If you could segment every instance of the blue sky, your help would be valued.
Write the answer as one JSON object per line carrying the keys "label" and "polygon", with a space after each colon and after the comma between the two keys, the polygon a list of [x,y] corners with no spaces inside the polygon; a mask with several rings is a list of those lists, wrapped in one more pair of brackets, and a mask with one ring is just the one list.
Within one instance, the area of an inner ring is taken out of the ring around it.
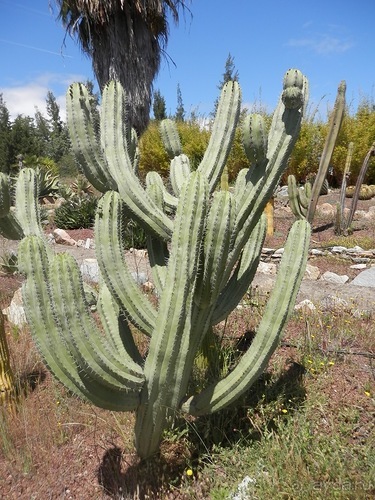
{"label": "blue sky", "polygon": [[[217,86],[222,76],[226,59],[229,53],[233,56],[242,90],[244,104],[251,108],[259,104],[271,111],[275,106],[281,89],[283,73],[289,68],[298,67],[308,76],[310,84],[310,110],[319,105],[319,112],[323,119],[334,102],[338,85],[342,79],[347,83],[347,101],[353,111],[363,96],[375,100],[375,0],[309,0],[294,1],[266,0],[259,2],[248,0],[193,0],[190,5],[192,17],[187,13],[178,26],[171,24],[169,41],[166,51],[169,57],[164,60],[154,85],[166,99],[168,113],[174,113],[176,108],[177,84],[180,85],[185,110],[189,113],[193,110],[204,117],[208,115],[218,94]],[[66,89],[72,81],[94,79],[90,60],[82,54],[76,42],[65,36],[64,30],[56,19],[56,9],[51,12],[48,0],[0,0],[0,90],[13,118],[19,113],[34,115],[35,105],[43,112],[47,90],[53,90],[64,114]]]}

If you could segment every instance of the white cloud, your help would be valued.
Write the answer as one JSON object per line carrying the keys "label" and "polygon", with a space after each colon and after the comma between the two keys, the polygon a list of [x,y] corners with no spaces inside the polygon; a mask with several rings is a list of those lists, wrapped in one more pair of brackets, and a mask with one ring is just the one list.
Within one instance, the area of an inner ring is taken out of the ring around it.
{"label": "white cloud", "polygon": [[60,107],[60,116],[64,121],[66,116],[65,101],[66,90],[70,84],[75,81],[85,81],[87,78],[81,75],[71,74],[59,74],[48,73],[37,76],[33,81],[16,83],[5,87],[0,87],[0,91],[8,109],[12,120],[14,120],[19,114],[34,117],[36,108],[45,115],[46,113],[46,99],[48,91],[52,91]]}
{"label": "white cloud", "polygon": [[353,42],[336,37],[324,34],[326,35],[316,35],[312,37],[303,38],[295,39],[290,39],[286,45],[292,47],[301,47],[310,49],[315,52],[319,54],[325,54],[342,53],[347,51],[354,46]]}

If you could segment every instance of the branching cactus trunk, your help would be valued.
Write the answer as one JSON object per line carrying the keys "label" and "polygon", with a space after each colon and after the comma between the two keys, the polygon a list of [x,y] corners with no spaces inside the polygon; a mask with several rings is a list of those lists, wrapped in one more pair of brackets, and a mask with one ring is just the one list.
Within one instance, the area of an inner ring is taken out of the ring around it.
{"label": "branching cactus trunk", "polygon": [[[266,229],[264,209],[279,182],[299,133],[307,92],[307,80],[298,70],[291,70],[285,75],[283,92],[267,134],[262,117],[253,114],[244,124],[243,135],[245,149],[252,166],[240,172],[232,192],[218,189],[239,118],[241,99],[239,83],[229,82],[223,88],[207,150],[196,171],[191,171],[188,157],[183,154],[176,127],[170,119],[162,123],[161,134],[170,158],[170,192],[164,187],[161,177],[154,172],[147,175],[145,188],[136,175],[138,153],[135,135],[127,128],[123,90],[117,82],[110,82],[103,91],[100,131],[96,129],[86,88],[80,84],[71,85],[67,97],[68,122],[74,149],[81,167],[92,184],[104,193],[98,205],[95,226],[96,251],[102,278],[98,302],[98,312],[102,327],[94,320],[86,303],[80,272],[74,259],[66,254],[54,255],[42,237],[31,234],[22,239],[19,249],[19,266],[26,276],[23,292],[26,313],[34,337],[48,367],[71,391],[99,406],[112,410],[136,412],[135,441],[138,454],[145,458],[157,452],[164,431],[178,410],[197,415],[221,410],[247,391],[263,371],[279,340],[294,303],[304,271],[309,246],[310,226],[305,220],[297,221],[290,231],[280,266],[280,271],[255,339],[249,350],[229,375],[207,387],[198,394],[188,394],[188,385],[195,359],[206,336],[211,334],[213,326],[228,316],[236,307],[251,284],[259,262]],[[134,218],[148,232],[148,250],[153,280],[157,289],[158,305],[153,304],[141,291],[132,276],[124,255],[123,228],[128,218]],[[140,355],[130,329],[131,324],[151,339],[145,359]]]}

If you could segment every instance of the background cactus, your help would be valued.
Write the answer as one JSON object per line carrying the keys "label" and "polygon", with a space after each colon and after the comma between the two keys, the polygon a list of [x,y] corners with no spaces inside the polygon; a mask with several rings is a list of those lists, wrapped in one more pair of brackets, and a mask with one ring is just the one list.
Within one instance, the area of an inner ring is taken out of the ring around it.
{"label": "background cactus", "polygon": [[345,104],[346,82],[342,81],[339,85],[333,111],[329,120],[329,128],[321,158],[317,175],[312,188],[311,198],[307,212],[307,220],[312,223],[314,216],[318,199],[322,189],[327,173],[337,138],[343,121],[345,109]]}
{"label": "background cactus", "polygon": [[[280,273],[251,347],[230,374],[196,394],[188,394],[188,384],[195,358],[206,336],[211,334],[213,326],[224,318],[235,308],[250,285],[259,262],[265,231],[264,209],[279,182],[299,132],[307,93],[307,81],[299,71],[292,70],[292,77],[284,79],[284,90],[274,115],[267,138],[255,141],[251,134],[244,134],[245,148],[255,160],[250,168],[240,172],[233,191],[217,189],[233,140],[240,113],[241,96],[238,82],[229,82],[223,87],[209,143],[203,159],[195,172],[191,172],[189,160],[182,152],[174,123],[169,121],[162,123],[162,134],[171,158],[170,193],[164,186],[160,177],[154,173],[148,174],[145,188],[136,175],[137,151],[135,136],[127,126],[123,90],[117,82],[110,82],[103,91],[100,132],[96,130],[91,114],[88,92],[82,84],[71,85],[67,97],[68,121],[74,149],[83,170],[92,184],[104,193],[98,205],[95,224],[95,245],[102,278],[98,302],[98,312],[105,335],[94,321],[86,301],[80,273],[73,258],[66,254],[53,255],[42,236],[28,233],[19,245],[19,267],[26,276],[23,292],[26,314],[34,337],[48,367],[71,391],[101,407],[119,411],[136,410],[135,443],[140,457],[147,457],[157,451],[164,430],[179,409],[195,415],[217,411],[227,406],[247,390],[262,372],[276,347],[294,302],[305,269],[311,228],[305,220],[297,221],[290,231],[280,266]],[[132,276],[124,255],[123,228],[129,218],[136,220],[146,231],[151,269],[159,300],[156,306],[142,293]],[[142,359],[132,335],[130,323],[151,339],[147,355]]]}

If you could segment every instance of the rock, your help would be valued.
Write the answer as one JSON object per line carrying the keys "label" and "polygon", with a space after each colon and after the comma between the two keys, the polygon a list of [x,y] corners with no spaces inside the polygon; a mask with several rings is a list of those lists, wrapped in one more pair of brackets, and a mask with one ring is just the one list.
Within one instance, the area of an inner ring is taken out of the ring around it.
{"label": "rock", "polygon": [[307,263],[306,270],[304,275],[304,279],[312,280],[316,280],[319,278],[320,272],[319,268],[315,266],[308,264]]}
{"label": "rock", "polygon": [[346,249],[347,253],[354,254],[359,254],[363,252],[364,251],[360,246],[356,246],[351,248]]}
{"label": "rock", "polygon": [[375,287],[375,267],[369,267],[371,268],[367,269],[359,274],[352,280],[351,285],[369,287]]}
{"label": "rock", "polygon": [[336,253],[341,254],[346,252],[347,250],[347,248],[342,246],[335,246],[331,248],[331,252],[334,253]]}
{"label": "rock", "polygon": [[23,326],[27,322],[25,313],[23,305],[22,292],[21,288],[15,292],[10,304],[8,308],[7,308],[2,311],[4,315],[6,315],[9,322],[17,326]]}
{"label": "rock", "polygon": [[327,281],[331,283],[338,284],[345,284],[349,279],[350,278],[346,275],[338,275],[335,273],[328,271],[327,271],[321,276],[320,280]]}
{"label": "rock", "polygon": [[143,286],[148,280],[147,276],[145,273],[141,272],[133,272],[132,275],[137,284]]}
{"label": "rock", "polygon": [[316,210],[322,215],[330,216],[334,216],[334,215],[336,212],[335,208],[330,204],[328,203],[324,203],[322,204],[317,206]]}
{"label": "rock", "polygon": [[359,263],[357,264],[351,265],[350,268],[353,269],[359,270],[366,269],[366,267],[367,267],[365,263]]}
{"label": "rock", "polygon": [[257,272],[262,273],[268,275],[276,275],[277,269],[277,268],[276,264],[263,262],[261,261],[258,266],[257,271]]}
{"label": "rock", "polygon": [[75,240],[69,236],[69,235],[66,231],[62,229],[56,228],[53,232],[53,233],[56,243],[74,246],[77,244]]}
{"label": "rock", "polygon": [[316,256],[322,256],[326,253],[325,252],[319,249],[312,249],[310,252],[311,255]]}
{"label": "rock", "polygon": [[100,282],[99,281],[100,273],[99,266],[97,260],[98,259],[91,258],[87,258],[85,259],[84,259],[80,267],[81,275],[82,273],[83,278],[85,278],[96,283]]}

